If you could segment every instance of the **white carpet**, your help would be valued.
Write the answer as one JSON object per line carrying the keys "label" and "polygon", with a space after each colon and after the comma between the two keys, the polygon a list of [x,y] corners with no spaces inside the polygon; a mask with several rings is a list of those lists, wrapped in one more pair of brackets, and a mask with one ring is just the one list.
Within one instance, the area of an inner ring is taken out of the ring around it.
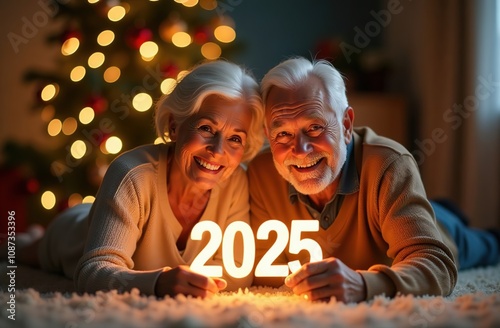
{"label": "white carpet", "polygon": [[222,327],[254,328],[259,327],[351,327],[360,326],[383,327],[500,327],[500,265],[491,267],[460,272],[459,281],[452,295],[448,297],[424,297],[400,296],[393,299],[379,297],[372,301],[358,304],[345,304],[332,301],[328,303],[312,303],[304,300],[286,290],[255,288],[237,293],[224,293],[205,300],[182,297],[159,299],[140,296],[138,292],[119,294],[112,292],[81,296],[69,293],[40,293],[33,289],[17,290],[15,296],[15,321],[8,318],[8,313],[10,294],[5,289],[0,294],[0,327],[62,327],[66,328],[87,327]]}

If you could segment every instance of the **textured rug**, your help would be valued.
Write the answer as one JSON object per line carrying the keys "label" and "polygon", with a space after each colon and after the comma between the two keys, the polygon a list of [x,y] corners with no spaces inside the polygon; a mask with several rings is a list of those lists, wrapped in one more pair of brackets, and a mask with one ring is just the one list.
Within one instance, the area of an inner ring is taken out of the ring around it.
{"label": "textured rug", "polygon": [[[460,272],[458,283],[452,295],[445,297],[427,297],[399,296],[395,298],[378,297],[371,301],[358,304],[346,304],[334,301],[327,303],[312,303],[294,295],[285,289],[253,288],[235,293],[222,293],[212,298],[203,300],[181,296],[161,299],[141,296],[136,289],[130,293],[100,292],[94,295],[80,295],[70,292],[71,282],[55,275],[49,279],[47,274],[28,269],[18,270],[15,293],[10,293],[3,279],[0,294],[0,327],[62,327],[66,328],[89,327],[234,327],[246,328],[267,327],[464,327],[500,327],[500,265]],[[0,269],[3,278],[9,272]]]}

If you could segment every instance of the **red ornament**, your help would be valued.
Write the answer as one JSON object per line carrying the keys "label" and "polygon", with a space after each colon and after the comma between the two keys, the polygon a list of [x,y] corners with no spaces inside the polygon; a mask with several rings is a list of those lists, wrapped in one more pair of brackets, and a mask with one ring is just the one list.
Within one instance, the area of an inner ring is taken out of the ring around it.
{"label": "red ornament", "polygon": [[107,110],[108,104],[108,103],[107,99],[99,95],[94,95],[90,96],[85,105],[92,108],[96,114],[97,115],[102,113]]}
{"label": "red ornament", "polygon": [[170,63],[162,65],[160,69],[163,74],[163,77],[166,78],[170,77],[171,78],[176,78],[179,72],[180,71],[178,66],[172,63]]}
{"label": "red ornament", "polygon": [[199,44],[203,44],[207,42],[210,34],[208,28],[201,26],[203,27],[199,27],[194,31],[194,35],[193,38],[195,43]]}
{"label": "red ornament", "polygon": [[35,178],[31,178],[26,181],[26,191],[30,194],[34,194],[39,191],[40,185],[39,181]]}
{"label": "red ornament", "polygon": [[57,213],[60,213],[69,208],[69,199],[65,199],[61,201],[57,204]]}
{"label": "red ornament", "polygon": [[129,30],[126,37],[126,41],[129,46],[134,49],[139,49],[142,44],[147,41],[151,41],[153,36],[152,31],[146,28],[134,28],[130,30]]}
{"label": "red ornament", "polygon": [[63,32],[61,36],[61,43],[63,43],[67,40],[74,37],[81,41],[82,39],[82,33],[79,31],[73,28],[69,28]]}

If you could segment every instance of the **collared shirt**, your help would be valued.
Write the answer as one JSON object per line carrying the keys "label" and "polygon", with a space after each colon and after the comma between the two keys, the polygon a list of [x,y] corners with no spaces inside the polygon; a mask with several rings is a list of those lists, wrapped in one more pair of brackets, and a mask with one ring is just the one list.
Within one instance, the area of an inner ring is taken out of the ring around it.
{"label": "collared shirt", "polygon": [[322,228],[326,230],[334,221],[341,207],[345,195],[347,195],[359,191],[359,180],[354,157],[354,137],[347,147],[346,160],[341,171],[339,184],[336,192],[332,199],[326,204],[321,212],[317,211],[313,206],[310,199],[307,196],[300,193],[294,188],[292,184],[289,184],[289,197],[292,204],[293,204],[298,200],[306,206],[311,216],[319,221]]}

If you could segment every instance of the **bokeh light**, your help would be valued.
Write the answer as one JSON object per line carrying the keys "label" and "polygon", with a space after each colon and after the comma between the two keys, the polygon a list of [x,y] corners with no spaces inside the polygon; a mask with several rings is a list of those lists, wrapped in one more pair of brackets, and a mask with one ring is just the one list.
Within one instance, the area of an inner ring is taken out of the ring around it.
{"label": "bokeh light", "polygon": [[112,136],[107,139],[105,143],[105,148],[108,153],[112,154],[116,154],[120,152],[122,148],[123,145],[121,139],[115,136]]}
{"label": "bokeh light", "polygon": [[122,6],[118,5],[113,7],[108,11],[108,17],[110,21],[116,22],[120,20],[124,17],[126,13],[126,9]]}
{"label": "bokeh light", "polygon": [[61,53],[66,56],[68,56],[76,52],[79,47],[80,43],[79,39],[75,37],[68,38],[70,39],[65,40],[61,47]]}
{"label": "bokeh light", "polygon": [[153,103],[153,99],[152,98],[149,94],[145,93],[140,93],[135,96],[134,97],[132,101],[133,107],[139,112],[144,112],[150,109]]}
{"label": "bokeh light", "polygon": [[47,131],[50,136],[57,136],[62,130],[62,124],[61,120],[57,119],[54,119],[50,121],[47,128]]}
{"label": "bokeh light", "polygon": [[68,206],[71,207],[75,206],[82,203],[82,201],[83,197],[79,194],[78,193],[74,193],[70,195],[68,199]]}
{"label": "bokeh light", "polygon": [[45,101],[48,101],[52,99],[56,96],[57,93],[59,88],[57,84],[53,83],[55,84],[49,84],[44,87],[41,92],[41,99]]}
{"label": "bokeh light", "polygon": [[73,82],[77,82],[82,80],[84,77],[86,73],[86,70],[84,66],[77,66],[73,68],[70,74],[70,78]]}
{"label": "bokeh light", "polygon": [[62,130],[63,134],[67,135],[71,135],[76,131],[77,127],[78,124],[76,119],[72,117],[67,117],[63,122],[62,126]]}
{"label": "bokeh light", "polygon": [[52,209],[55,206],[56,202],[56,198],[55,194],[51,191],[46,191],[42,194],[41,199],[41,203],[44,208],[48,210]]}
{"label": "bokeh light", "polygon": [[80,111],[79,116],[79,121],[83,124],[89,124],[94,119],[95,115],[95,114],[94,110],[90,107],[85,107]]}
{"label": "bokeh light", "polygon": [[81,159],[86,154],[87,150],[87,146],[85,142],[81,140],[77,140],[73,142],[70,148],[70,152],[72,156],[76,159]]}
{"label": "bokeh light", "polygon": [[204,57],[210,60],[213,60],[219,58],[222,52],[222,50],[218,44],[211,42],[206,42],[201,48],[201,52]]}
{"label": "bokeh light", "polygon": [[157,44],[155,42],[151,41],[146,41],[140,46],[139,51],[144,60],[148,60],[148,61],[154,57],[158,52],[159,48]]}
{"label": "bokeh light", "polygon": [[171,78],[166,78],[168,79],[163,80],[160,86],[161,92],[164,94],[170,94],[173,90],[177,83],[175,79]]}
{"label": "bokeh light", "polygon": [[86,196],[85,196],[82,201],[82,203],[93,203],[95,201],[95,197],[90,195]]}
{"label": "bokeh light", "polygon": [[103,53],[99,52],[96,52],[89,56],[88,63],[89,67],[93,68],[97,68],[101,66],[104,62],[105,61],[105,57]]}
{"label": "bokeh light", "polygon": [[191,36],[188,33],[184,32],[176,32],[172,37],[172,43],[176,46],[181,48],[186,47],[190,44],[191,44],[192,40]]}
{"label": "bokeh light", "polygon": [[109,83],[113,83],[117,81],[119,78],[121,74],[121,72],[119,68],[115,66],[110,66],[112,67],[107,68],[103,76],[104,80]]}
{"label": "bokeh light", "polygon": [[218,41],[225,43],[229,43],[235,40],[236,36],[236,32],[235,31],[232,27],[226,25],[222,25],[217,27],[214,31],[214,35]]}
{"label": "bokeh light", "polygon": [[115,35],[113,31],[109,30],[104,30],[98,35],[97,40],[98,44],[102,46],[107,46],[113,42],[114,41]]}

